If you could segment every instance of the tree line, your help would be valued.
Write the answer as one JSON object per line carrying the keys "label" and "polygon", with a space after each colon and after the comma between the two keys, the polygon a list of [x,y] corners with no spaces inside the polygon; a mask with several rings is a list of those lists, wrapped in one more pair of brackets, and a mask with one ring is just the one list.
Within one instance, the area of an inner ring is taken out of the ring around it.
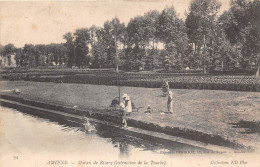
{"label": "tree line", "polygon": [[212,68],[221,66],[222,70],[232,70],[236,68],[248,68],[252,65],[257,68],[257,75],[259,75],[260,57],[260,22],[260,0],[231,0],[230,9],[220,14],[219,11],[221,5],[218,0],[192,0],[187,14],[185,20],[181,19],[177,14],[174,7],[166,7],[160,12],[156,10],[151,10],[143,15],[132,18],[127,25],[123,24],[117,17],[105,22],[101,28],[94,25],[88,28],[82,28],[75,31],[64,34],[65,43],[44,45],[35,45],[27,44],[22,48],[16,48],[11,43],[1,48],[1,54],[6,57],[15,53],[15,59],[18,65],[31,67],[44,65],[53,62],[60,65],[64,64],[69,67],[75,66],[79,68],[114,68],[124,70],[149,70],[160,69],[169,70],[189,68],[192,69],[203,69],[204,72]]}
{"label": "tree line", "polygon": [[10,67],[11,61],[11,55],[15,55],[16,66],[21,67],[29,67],[29,68],[33,67],[44,66],[50,64],[63,65],[66,61],[66,54],[67,50],[64,44],[56,44],[52,43],[47,45],[42,44],[36,45],[29,44],[25,44],[23,48],[17,48],[12,44],[10,44],[0,47],[0,52],[4,60],[5,65],[9,65]]}

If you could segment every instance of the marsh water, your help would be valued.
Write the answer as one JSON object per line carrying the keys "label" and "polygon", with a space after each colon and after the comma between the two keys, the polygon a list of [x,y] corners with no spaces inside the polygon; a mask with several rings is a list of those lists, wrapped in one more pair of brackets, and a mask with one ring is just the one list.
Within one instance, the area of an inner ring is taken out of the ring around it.
{"label": "marsh water", "polygon": [[124,158],[137,160],[144,156],[148,159],[164,159],[171,158],[183,152],[188,153],[186,152],[198,151],[199,149],[184,145],[179,146],[177,143],[169,146],[135,138],[128,136],[123,136],[116,132],[112,132],[108,129],[99,129],[96,131],[86,132],[84,128],[70,125],[59,122],[52,121],[23,113],[9,108],[0,107],[0,115],[1,121],[0,132],[1,142],[0,153],[9,154],[12,156],[20,155],[20,160],[25,155],[38,157],[40,155],[46,158],[47,164],[49,159],[60,160],[73,157],[77,159],[77,162],[70,162],[73,163],[79,163],[79,159],[86,163],[90,160],[96,159],[99,160],[124,159]]}

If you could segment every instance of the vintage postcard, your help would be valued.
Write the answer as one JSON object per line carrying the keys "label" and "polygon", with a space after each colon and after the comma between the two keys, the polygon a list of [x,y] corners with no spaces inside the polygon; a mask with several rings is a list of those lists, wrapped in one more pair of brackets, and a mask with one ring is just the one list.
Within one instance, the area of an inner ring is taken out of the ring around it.
{"label": "vintage postcard", "polygon": [[7,167],[188,167],[260,167],[260,79],[259,75],[260,63],[260,0],[87,0],[45,1],[0,1],[0,167]]}

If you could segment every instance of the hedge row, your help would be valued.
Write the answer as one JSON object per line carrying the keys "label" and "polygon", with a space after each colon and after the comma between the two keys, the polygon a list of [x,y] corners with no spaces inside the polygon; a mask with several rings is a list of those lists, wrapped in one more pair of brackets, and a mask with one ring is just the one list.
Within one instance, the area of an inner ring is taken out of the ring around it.
{"label": "hedge row", "polygon": [[[175,89],[192,89],[211,90],[220,90],[239,91],[243,91],[260,92],[260,85],[248,84],[226,84],[206,83],[194,83],[174,82],[169,82],[169,84],[170,88]],[[116,83],[112,85],[128,86],[135,87],[140,87],[157,88],[161,88],[162,86],[162,82],[156,81],[147,82],[145,81],[119,81],[119,84]]]}
{"label": "hedge row", "polygon": [[204,71],[202,70],[161,70],[157,72],[162,73],[197,73],[195,74],[201,73]]}
{"label": "hedge row", "polygon": [[133,77],[128,75],[106,74],[99,75],[91,74],[85,75],[46,75],[24,74],[16,74],[2,75],[3,79],[16,80],[21,80],[41,82],[71,83],[87,84],[110,85],[115,85],[137,87],[141,87],[158,88],[162,87],[162,83],[167,80],[169,84],[170,88],[181,89],[195,89],[218,90],[243,91],[260,92],[260,79],[253,76],[183,76],[161,77],[151,77],[145,74],[142,79],[141,76]]}

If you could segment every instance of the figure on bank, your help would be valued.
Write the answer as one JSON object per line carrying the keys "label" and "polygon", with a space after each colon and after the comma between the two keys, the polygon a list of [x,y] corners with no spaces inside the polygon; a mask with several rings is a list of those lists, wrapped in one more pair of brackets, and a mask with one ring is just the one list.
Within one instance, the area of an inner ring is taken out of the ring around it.
{"label": "figure on bank", "polygon": [[120,104],[119,108],[119,112],[122,122],[122,127],[127,127],[127,116],[130,115],[131,111],[132,113],[132,106],[130,98],[125,92],[122,97],[122,102]]}
{"label": "figure on bank", "polygon": [[169,85],[167,81],[165,81],[162,87],[163,96],[166,97],[167,94],[169,90]]}
{"label": "figure on bank", "polygon": [[128,114],[129,116],[132,111],[132,105],[130,97],[126,94],[122,94],[124,95],[122,96],[125,108],[127,116]]}
{"label": "figure on bank", "polygon": [[119,115],[122,122],[121,126],[123,127],[127,127],[126,114],[126,110],[125,106],[124,101],[120,103],[119,110]]}
{"label": "figure on bank", "polygon": [[172,91],[169,90],[168,92],[168,96],[167,107],[169,113],[173,113],[173,95]]}
{"label": "figure on bank", "polygon": [[87,117],[83,118],[85,119],[84,127],[87,133],[88,132],[96,131],[96,129],[94,125],[91,125]]}
{"label": "figure on bank", "polygon": [[153,110],[151,106],[149,104],[145,112],[146,113],[147,113],[151,114]]}

